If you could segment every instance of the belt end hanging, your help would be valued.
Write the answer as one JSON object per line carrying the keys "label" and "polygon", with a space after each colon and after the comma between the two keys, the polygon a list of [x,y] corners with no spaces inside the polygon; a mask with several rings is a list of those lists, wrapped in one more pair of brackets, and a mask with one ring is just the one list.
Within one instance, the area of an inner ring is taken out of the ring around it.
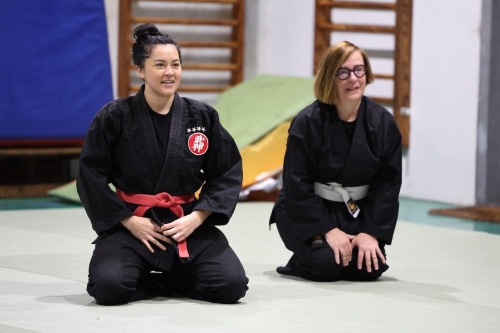
{"label": "belt end hanging", "polygon": [[188,254],[187,244],[185,240],[183,241],[178,243],[177,246],[178,244],[179,257],[182,258],[189,258],[189,252]]}

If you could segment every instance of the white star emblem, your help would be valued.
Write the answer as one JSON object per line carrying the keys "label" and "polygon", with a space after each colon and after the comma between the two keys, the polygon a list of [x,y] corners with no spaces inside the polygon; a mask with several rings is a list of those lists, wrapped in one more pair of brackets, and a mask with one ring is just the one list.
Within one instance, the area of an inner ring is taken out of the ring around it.
{"label": "white star emblem", "polygon": [[201,131],[205,132],[205,127],[203,127],[202,126]]}
{"label": "white star emblem", "polygon": [[190,127],[189,129],[188,127],[187,132],[190,133],[191,131]]}
{"label": "white star emblem", "polygon": [[196,128],[194,127],[190,130],[193,132],[197,131],[196,130]]}
{"label": "white star emblem", "polygon": [[201,127],[197,127],[197,130],[200,131],[201,129]]}

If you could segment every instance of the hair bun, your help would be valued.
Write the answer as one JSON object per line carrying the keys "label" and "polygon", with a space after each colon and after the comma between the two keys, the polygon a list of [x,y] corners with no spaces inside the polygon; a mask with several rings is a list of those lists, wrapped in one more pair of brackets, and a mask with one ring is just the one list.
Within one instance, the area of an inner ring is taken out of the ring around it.
{"label": "hair bun", "polygon": [[154,36],[161,35],[160,31],[158,29],[154,24],[148,23],[147,24],[143,24],[138,26],[134,29],[133,35],[137,42],[143,41],[143,40],[147,39],[148,36]]}

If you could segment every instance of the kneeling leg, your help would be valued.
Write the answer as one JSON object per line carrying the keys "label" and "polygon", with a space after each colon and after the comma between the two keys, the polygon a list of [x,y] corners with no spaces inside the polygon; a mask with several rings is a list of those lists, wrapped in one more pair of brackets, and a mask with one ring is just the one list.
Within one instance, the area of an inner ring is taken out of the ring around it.
{"label": "kneeling leg", "polygon": [[294,254],[284,269],[278,269],[278,273],[287,274],[287,269],[289,275],[299,276],[300,277],[308,280],[325,282],[338,280],[343,269],[342,265],[336,263],[334,253],[325,241],[320,244],[313,244],[302,251]]}
{"label": "kneeling leg", "polygon": [[[381,259],[377,257],[378,263],[378,269],[376,271],[372,261],[371,272],[368,272],[365,259],[362,262],[362,267],[360,270],[358,267],[358,248],[354,247],[352,256],[352,260],[349,264],[343,271],[341,275],[341,279],[345,280],[354,281],[374,281],[381,277],[381,275],[390,267],[386,264],[382,263]],[[383,245],[379,245],[382,253],[385,258],[385,250]]]}
{"label": "kneeling leg", "polygon": [[149,272],[146,267],[147,263],[135,252],[130,248],[125,245],[115,241],[105,241],[97,244],[93,253],[89,267],[89,279],[87,287],[87,291],[96,301],[99,305],[116,305],[144,299],[147,294],[137,289],[137,283],[140,278]]}
{"label": "kneeling leg", "polygon": [[221,238],[215,241],[205,248],[192,262],[182,265],[188,276],[189,276],[191,293],[189,297],[215,303],[223,303],[228,304],[235,303],[245,295],[248,288],[248,279],[240,261],[223,235]]}

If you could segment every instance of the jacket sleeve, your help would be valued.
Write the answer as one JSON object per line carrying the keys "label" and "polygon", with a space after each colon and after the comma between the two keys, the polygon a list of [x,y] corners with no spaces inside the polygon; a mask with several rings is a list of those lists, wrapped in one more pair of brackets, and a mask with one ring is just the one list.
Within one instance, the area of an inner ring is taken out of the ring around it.
{"label": "jacket sleeve", "polygon": [[210,129],[208,134],[209,142],[209,147],[203,162],[202,168],[205,179],[205,183],[202,187],[198,200],[192,210],[197,210],[204,209],[213,212],[203,224],[216,225],[224,225],[228,223],[233,213],[237,203],[241,189],[243,176],[241,156],[232,136],[224,129],[219,120],[217,112],[212,109],[210,113]]}
{"label": "jacket sleeve", "polygon": [[382,145],[381,163],[379,169],[375,175],[367,195],[359,226],[358,231],[369,234],[375,237],[379,240],[387,244],[391,244],[397,221],[399,209],[399,196],[402,180],[402,148],[401,135],[393,118],[387,117],[383,124],[385,127],[380,132],[384,134],[379,138]]}
{"label": "jacket sleeve", "polygon": [[319,151],[319,147],[321,140],[319,133],[319,126],[314,126],[309,118],[299,115],[292,123],[289,132],[283,170],[283,186],[285,198],[285,207],[288,218],[292,221],[295,233],[302,241],[304,241],[316,235],[327,232],[339,226],[326,206],[322,198],[314,193],[314,188],[315,176],[317,172],[316,162],[317,158],[315,151]]}
{"label": "jacket sleeve", "polygon": [[78,194],[95,231],[99,234],[114,227],[118,223],[122,220],[133,215],[130,209],[119,199],[114,191],[110,188],[109,184],[113,182],[112,163],[113,150],[119,134],[119,123],[113,118],[105,107],[94,118],[91,123],[85,138],[81,154],[79,160],[79,167],[76,182]]}

